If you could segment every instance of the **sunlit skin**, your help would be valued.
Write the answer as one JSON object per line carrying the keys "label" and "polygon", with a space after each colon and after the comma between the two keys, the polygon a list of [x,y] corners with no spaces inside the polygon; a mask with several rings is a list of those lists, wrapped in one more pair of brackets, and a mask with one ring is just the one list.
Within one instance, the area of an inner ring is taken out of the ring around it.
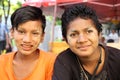
{"label": "sunlit skin", "polygon": [[71,49],[75,54],[79,56],[79,57],[82,61],[86,61],[87,62],[91,60],[91,61],[95,59],[98,59],[99,55],[98,57],[99,49],[98,50],[99,37],[100,37],[96,28],[95,27],[95,26],[92,21],[93,20],[87,19],[76,18],[76,19],[70,22],[68,26],[67,34],[67,38],[68,44]]}
{"label": "sunlit skin", "polygon": [[15,27],[14,30],[11,30],[11,35],[14,39],[17,47],[18,49],[14,57],[13,62],[13,67],[14,75],[16,76],[17,80],[23,80],[23,78],[25,78],[30,75],[30,74],[34,69],[35,68],[39,58],[39,55],[37,51],[37,49],[39,45],[43,40],[44,36],[44,34],[42,30],[42,25],[41,21],[37,20],[39,21],[28,21],[19,25],[17,30]]}
{"label": "sunlit skin", "polygon": [[40,21],[29,21],[20,25],[19,26],[17,30],[16,29],[12,30],[12,33],[11,33],[14,39],[15,39],[16,45],[18,49],[18,53],[22,54],[23,55],[30,55],[35,52],[40,43],[41,42],[42,42],[44,35],[42,32],[42,23],[41,25]]}

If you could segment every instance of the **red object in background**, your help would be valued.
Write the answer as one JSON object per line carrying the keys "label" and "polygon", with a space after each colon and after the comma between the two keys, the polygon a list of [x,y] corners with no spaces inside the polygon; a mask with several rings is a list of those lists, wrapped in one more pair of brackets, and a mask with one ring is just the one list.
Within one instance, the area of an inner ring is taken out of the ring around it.
{"label": "red object in background", "polygon": [[59,7],[62,7],[62,9],[72,4],[82,3],[86,4],[91,7],[93,7],[96,11],[99,18],[103,20],[110,20],[115,19],[120,20],[120,0],[26,0],[26,2],[22,4],[24,5],[22,6],[29,5],[40,7],[42,6],[43,7],[50,7],[56,5]]}
{"label": "red object in background", "polygon": [[47,7],[48,6],[52,6],[56,4],[62,4],[76,2],[80,2],[89,1],[87,0],[26,0],[25,4],[24,2],[23,5],[24,6],[28,5],[40,7],[41,6]]}
{"label": "red object in background", "polygon": [[97,0],[95,1],[86,3],[88,4],[86,5],[93,7],[96,11],[99,18],[105,20],[120,20],[120,0]]}
{"label": "red object in background", "polygon": [[64,8],[69,5],[73,4],[82,3],[83,2],[89,6],[94,8],[96,10],[97,14],[100,19],[104,19],[108,20],[115,19],[120,20],[120,0],[26,0],[26,1],[23,5],[23,6],[28,5],[36,6],[39,7],[43,6],[44,7],[53,6],[57,4],[57,6],[59,6],[63,8],[64,6]]}

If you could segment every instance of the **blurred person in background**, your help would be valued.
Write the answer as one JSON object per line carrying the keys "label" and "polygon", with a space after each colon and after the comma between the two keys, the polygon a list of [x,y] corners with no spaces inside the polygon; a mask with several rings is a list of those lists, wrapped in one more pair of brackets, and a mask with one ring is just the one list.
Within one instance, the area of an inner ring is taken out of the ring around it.
{"label": "blurred person in background", "polygon": [[101,36],[100,40],[100,44],[105,45],[106,45],[106,38],[103,36]]}
{"label": "blurred person in background", "polygon": [[0,80],[51,80],[51,79],[53,68],[54,63],[56,56],[55,54],[43,51],[39,49],[38,48],[39,44],[42,43],[44,36],[45,33],[44,32],[46,25],[46,20],[44,15],[43,14],[41,9],[36,7],[30,6],[26,6],[18,9],[12,14],[11,19],[12,28],[11,31],[11,37],[14,38],[17,47],[17,51],[9,53],[9,54],[0,55]]}
{"label": "blurred person in background", "polygon": [[6,24],[2,23],[2,15],[0,15],[0,54],[4,53],[4,50],[8,52],[11,52],[11,48],[9,36],[9,32]]}
{"label": "blurred person in background", "polygon": [[96,14],[94,10],[91,8],[87,6],[80,4],[76,4],[66,9],[62,16],[61,21],[62,19],[62,34],[64,38],[69,46],[69,48],[59,54],[56,59],[54,67],[52,80],[120,80],[120,50],[115,48],[110,47],[100,44],[100,42],[99,42],[101,37],[102,27],[101,23],[99,22]]}
{"label": "blurred person in background", "polygon": [[110,34],[108,36],[108,41],[106,42],[116,42],[114,43],[119,42],[119,38],[118,34],[115,29],[112,29]]}

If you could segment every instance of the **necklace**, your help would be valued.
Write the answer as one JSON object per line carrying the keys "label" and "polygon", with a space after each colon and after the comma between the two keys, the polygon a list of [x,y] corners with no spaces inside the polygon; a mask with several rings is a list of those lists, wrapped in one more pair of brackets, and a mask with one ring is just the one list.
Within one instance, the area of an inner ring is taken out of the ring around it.
{"label": "necklace", "polygon": [[[89,80],[87,75],[84,70],[81,63],[80,62],[79,58],[76,56],[77,57],[77,61],[79,65],[81,70],[81,74],[80,74],[82,79],[80,80]],[[103,61],[101,60],[102,54],[101,46],[100,48],[99,46],[100,56],[98,62],[94,71],[93,76],[92,74],[91,80],[94,80],[95,75],[99,66],[99,64]]]}

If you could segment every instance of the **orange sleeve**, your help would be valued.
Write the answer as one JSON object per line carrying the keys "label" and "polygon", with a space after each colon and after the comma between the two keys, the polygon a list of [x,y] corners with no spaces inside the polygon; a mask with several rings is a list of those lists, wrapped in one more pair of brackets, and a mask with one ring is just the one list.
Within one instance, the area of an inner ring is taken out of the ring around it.
{"label": "orange sleeve", "polygon": [[[47,73],[47,75],[46,78],[47,76],[46,80],[52,80],[52,77],[54,64],[56,57],[51,57],[48,64]],[[54,55],[52,56],[57,56],[53,53],[50,53]]]}

